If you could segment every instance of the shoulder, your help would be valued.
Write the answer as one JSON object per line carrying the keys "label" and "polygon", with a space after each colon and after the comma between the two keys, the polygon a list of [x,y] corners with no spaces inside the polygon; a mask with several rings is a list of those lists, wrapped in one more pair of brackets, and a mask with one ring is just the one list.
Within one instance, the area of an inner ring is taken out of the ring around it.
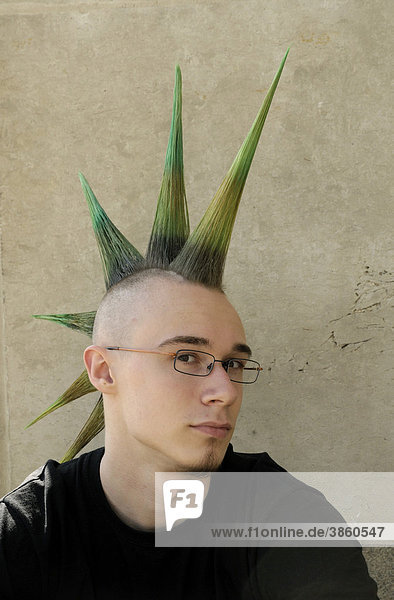
{"label": "shoulder", "polygon": [[32,525],[42,519],[43,514],[48,508],[51,501],[68,493],[78,485],[78,479],[88,470],[92,463],[99,462],[104,452],[104,448],[100,448],[63,464],[51,459],[31,473],[14,489],[0,498],[0,520],[7,519],[9,523],[13,521],[15,525],[19,524]]}
{"label": "shoulder", "polygon": [[105,449],[100,448],[65,463],[60,463],[51,459],[28,475],[23,482],[0,499],[0,598],[45,598],[50,596],[44,590],[50,578],[56,581],[61,571],[52,569],[50,565],[56,564],[58,553],[63,551],[66,543],[71,543],[66,552],[76,552],[75,543],[75,531],[79,531],[78,509],[87,507],[86,490],[98,474],[99,464]]}
{"label": "shoulder", "polygon": [[245,489],[247,494],[244,504],[251,508],[253,517],[248,520],[252,522],[291,523],[318,523],[329,522],[336,523],[345,521],[340,514],[319,490],[308,485],[287,471],[273,460],[266,452],[258,453],[245,453],[235,452],[230,444],[221,467],[222,471],[242,473],[241,478],[229,480],[228,485],[233,485],[232,495],[236,496],[238,487]]}

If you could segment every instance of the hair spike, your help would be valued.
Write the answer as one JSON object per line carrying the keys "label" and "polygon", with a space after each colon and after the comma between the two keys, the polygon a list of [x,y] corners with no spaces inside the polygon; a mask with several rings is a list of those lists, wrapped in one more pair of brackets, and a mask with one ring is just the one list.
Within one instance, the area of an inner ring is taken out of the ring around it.
{"label": "hair spike", "polygon": [[96,313],[96,311],[89,311],[89,312],[58,314],[47,314],[49,315],[41,314],[33,315],[34,318],[55,322],[61,325],[80,332],[92,337],[94,321]]}
{"label": "hair spike", "polygon": [[79,172],[79,176],[84,193],[89,206],[94,231],[98,245],[104,273],[106,287],[107,289],[119,281],[124,277],[134,272],[144,264],[144,260],[142,256],[138,251],[123,235],[112,222],[102,208],[83,174]]}
{"label": "hair spike", "polygon": [[190,229],[184,181],[183,150],[182,119],[182,80],[180,67],[176,64],[173,102],[172,119],[161,188],[158,200],[156,212],[146,257],[147,265],[155,267],[166,268],[178,254],[184,245],[189,235]]}
{"label": "hair spike", "polygon": [[55,410],[89,393],[97,391],[90,381],[86,369],[81,374],[61,396],[47,409],[24,428],[26,429],[40,420]]}
{"label": "hair spike", "polygon": [[257,116],[247,136],[205,214],[179,254],[171,264],[171,268],[188,279],[214,287],[221,287],[224,265],[237,212],[242,193],[262,130],[289,51],[288,49],[269,89]]}
{"label": "hair spike", "polygon": [[104,418],[103,398],[101,394],[100,397],[93,409],[89,417],[80,431],[77,437],[61,460],[60,463],[66,462],[72,459],[97,435],[103,430],[105,425]]}

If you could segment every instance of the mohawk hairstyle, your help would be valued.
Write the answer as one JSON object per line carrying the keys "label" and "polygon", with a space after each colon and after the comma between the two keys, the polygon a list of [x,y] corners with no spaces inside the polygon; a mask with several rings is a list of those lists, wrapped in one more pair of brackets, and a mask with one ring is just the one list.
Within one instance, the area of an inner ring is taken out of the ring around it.
{"label": "mohawk hairstyle", "polygon": [[[107,290],[128,276],[143,270],[154,268],[176,272],[186,279],[212,288],[221,289],[225,261],[241,196],[266,117],[282,72],[289,50],[288,48],[253,124],[234,161],[197,227],[190,235],[189,220],[184,181],[182,121],[182,87],[180,66],[176,66],[172,119],[161,187],[154,221],[146,255],[144,258],[111,221],[97,200],[85,177],[80,172],[79,176],[88,205],[101,259]],[[102,394],[77,437],[60,462],[69,461],[105,427]],[[55,402],[27,426],[27,428],[58,408],[95,390],[90,381],[86,369]],[[92,337],[95,311],[81,313],[65,314],[33,315],[36,318],[53,321]]]}

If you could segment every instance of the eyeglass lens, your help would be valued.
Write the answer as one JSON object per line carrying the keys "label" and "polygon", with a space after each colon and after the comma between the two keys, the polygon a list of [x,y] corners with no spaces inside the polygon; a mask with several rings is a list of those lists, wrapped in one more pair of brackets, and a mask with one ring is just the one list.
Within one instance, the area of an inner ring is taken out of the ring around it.
{"label": "eyeglass lens", "polygon": [[[207,376],[212,371],[214,364],[214,357],[207,353],[200,351],[188,351],[182,350],[177,352],[174,363],[175,370],[182,373],[195,376]],[[222,363],[231,381],[242,383],[252,383],[256,381],[259,373],[259,365],[256,361],[240,358],[230,358]]]}

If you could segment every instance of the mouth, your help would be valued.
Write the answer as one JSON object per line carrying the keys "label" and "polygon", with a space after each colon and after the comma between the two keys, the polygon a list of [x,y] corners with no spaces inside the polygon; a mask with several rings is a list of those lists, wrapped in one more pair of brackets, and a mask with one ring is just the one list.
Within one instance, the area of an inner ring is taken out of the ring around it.
{"label": "mouth", "polygon": [[190,425],[193,429],[205,435],[218,438],[223,439],[228,436],[228,435],[231,430],[231,425],[228,423],[204,422],[206,423],[202,423],[195,425]]}

